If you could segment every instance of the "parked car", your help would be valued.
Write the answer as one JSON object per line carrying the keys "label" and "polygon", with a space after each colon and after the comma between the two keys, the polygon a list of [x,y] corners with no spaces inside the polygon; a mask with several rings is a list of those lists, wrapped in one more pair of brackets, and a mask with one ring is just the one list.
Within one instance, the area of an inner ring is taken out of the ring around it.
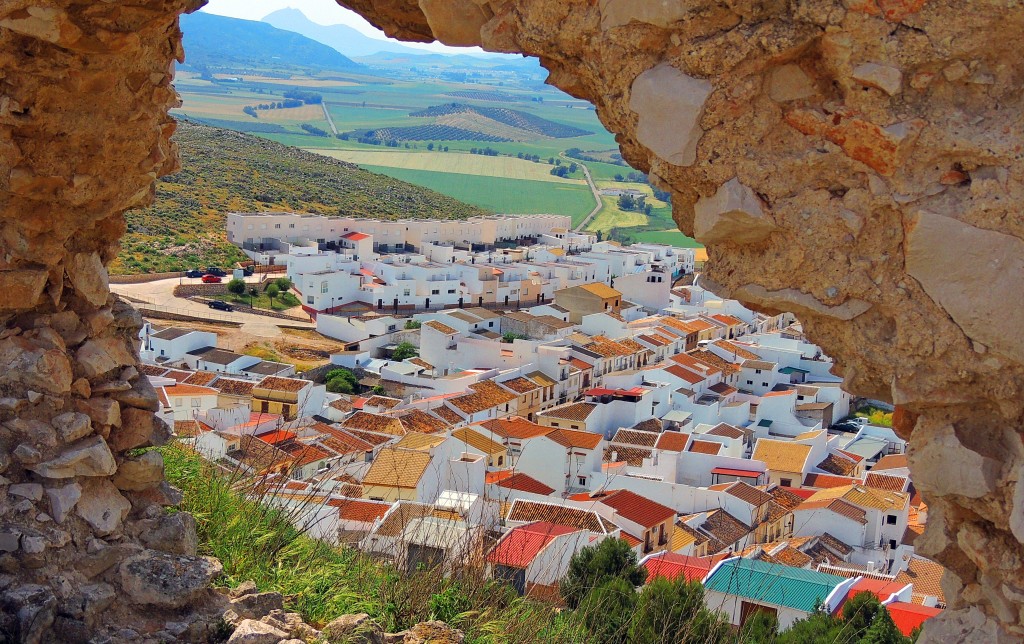
{"label": "parked car", "polygon": [[234,307],[230,304],[226,302],[218,300],[213,300],[208,303],[208,305],[210,308],[229,312],[234,310]]}
{"label": "parked car", "polygon": [[218,267],[207,267],[206,272],[207,274],[222,277],[226,276],[228,274],[224,270]]}
{"label": "parked car", "polygon": [[207,274],[202,277],[202,283],[222,283],[222,277],[211,274]]}
{"label": "parked car", "polygon": [[253,275],[254,273],[254,268],[252,265],[248,265],[244,267],[243,266],[243,271],[244,275],[249,276]]}
{"label": "parked car", "polygon": [[188,278],[201,278],[204,274],[204,272],[198,269],[191,269],[185,272],[185,276]]}

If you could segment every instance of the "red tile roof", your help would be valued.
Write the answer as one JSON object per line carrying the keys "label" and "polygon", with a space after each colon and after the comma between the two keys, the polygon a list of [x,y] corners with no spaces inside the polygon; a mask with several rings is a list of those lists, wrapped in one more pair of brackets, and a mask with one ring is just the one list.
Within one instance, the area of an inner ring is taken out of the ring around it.
{"label": "red tile roof", "polygon": [[682,576],[688,582],[702,582],[713,566],[712,557],[698,557],[686,556],[668,552],[662,552],[647,559],[643,564],[648,572],[646,584],[650,582],[657,577],[663,577],[671,581]]}
{"label": "red tile roof", "polygon": [[507,477],[504,477],[497,481],[497,485],[502,488],[531,493],[546,496],[555,492],[555,489],[548,486],[542,482],[524,473],[519,472]]}
{"label": "red tile roof", "polygon": [[888,491],[901,492],[905,490],[907,479],[897,476],[869,472],[866,477],[864,482],[865,486],[884,490]]}
{"label": "red tile roof", "polygon": [[604,437],[600,434],[589,432],[566,429],[558,429],[547,434],[547,438],[567,448],[572,448],[595,449]]}
{"label": "red tile roof", "polygon": [[388,503],[345,498],[347,499],[331,499],[326,503],[331,507],[338,508],[339,519],[360,522],[370,523],[382,517],[392,506]]}
{"label": "red tile roof", "polygon": [[693,440],[688,451],[691,452],[713,455],[717,455],[720,451],[722,446],[720,443],[708,441]]}
{"label": "red tile roof", "polygon": [[295,433],[281,430],[264,433],[256,437],[269,444],[274,445],[297,438]]}
{"label": "red tile roof", "polygon": [[557,537],[575,532],[580,529],[546,522],[536,522],[512,529],[487,556],[488,562],[515,568],[526,568],[543,549]]}
{"label": "red tile roof", "polygon": [[666,431],[659,435],[657,442],[654,446],[658,449],[662,449],[667,451],[680,452],[684,451],[690,436],[691,435],[680,432],[674,431]]}
{"label": "red tile roof", "polygon": [[672,365],[672,366],[665,368],[664,371],[681,379],[691,384],[696,384],[705,380],[705,376],[699,375],[679,365]]}
{"label": "red tile roof", "polygon": [[555,429],[539,425],[519,416],[508,417],[485,421],[479,424],[484,428],[504,438],[526,439],[549,434]]}
{"label": "red tile roof", "polygon": [[641,496],[629,490],[621,490],[602,498],[599,502],[616,510],[621,517],[638,524],[646,528],[650,528],[667,520],[674,518],[677,514],[674,509]]}
{"label": "red tile roof", "polygon": [[943,611],[938,608],[927,607],[913,603],[899,602],[893,602],[886,606],[893,621],[901,632],[906,636],[910,636],[915,629],[921,626],[924,621],[939,614]]}
{"label": "red tile roof", "polygon": [[823,489],[847,486],[858,482],[857,479],[848,477],[812,473],[806,475],[803,482],[804,486]]}

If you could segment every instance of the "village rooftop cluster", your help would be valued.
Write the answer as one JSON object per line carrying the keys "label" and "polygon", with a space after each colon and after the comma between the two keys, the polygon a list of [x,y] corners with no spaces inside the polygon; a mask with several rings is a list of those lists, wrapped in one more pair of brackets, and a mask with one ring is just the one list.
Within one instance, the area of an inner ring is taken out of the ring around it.
{"label": "village rooftop cluster", "polygon": [[[859,591],[876,593],[905,635],[945,606],[939,565],[914,553],[914,538],[923,531],[927,510],[909,477],[905,442],[890,429],[861,420],[835,428],[853,409],[829,358],[807,340],[792,315],[761,315],[700,287],[701,251],[649,244],[624,246],[568,231],[568,221],[556,216],[482,218],[458,222],[357,220],[274,213],[229,215],[229,237],[258,262],[283,264],[320,332],[345,344],[331,363],[353,370],[375,395],[340,395],[295,374],[293,367],[217,349],[215,333],[147,325],[142,334],[143,369],[159,393],[164,417],[202,456],[247,478],[265,501],[283,507],[310,535],[388,558],[403,568],[481,566],[529,596],[553,597],[574,553],[608,538],[622,538],[635,550],[650,575],[699,581],[705,585],[707,603],[739,626],[753,608],[775,611],[782,629],[821,606],[832,612]],[[403,342],[417,347],[418,356],[395,361],[391,354]]]}

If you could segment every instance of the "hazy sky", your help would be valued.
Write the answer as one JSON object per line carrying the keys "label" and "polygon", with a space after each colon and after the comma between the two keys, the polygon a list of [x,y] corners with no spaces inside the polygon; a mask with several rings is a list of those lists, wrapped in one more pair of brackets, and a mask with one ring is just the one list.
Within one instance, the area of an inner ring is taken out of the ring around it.
{"label": "hazy sky", "polygon": [[[345,24],[371,37],[383,40],[388,40],[386,36],[353,11],[341,7],[332,0],[211,0],[202,10],[215,14],[250,20],[260,20],[265,16],[277,10],[289,7],[299,9],[311,20],[322,25]],[[474,51],[481,52],[479,48],[461,48],[449,47],[435,42],[430,44],[420,43],[402,43],[408,46],[436,52],[461,53]]]}

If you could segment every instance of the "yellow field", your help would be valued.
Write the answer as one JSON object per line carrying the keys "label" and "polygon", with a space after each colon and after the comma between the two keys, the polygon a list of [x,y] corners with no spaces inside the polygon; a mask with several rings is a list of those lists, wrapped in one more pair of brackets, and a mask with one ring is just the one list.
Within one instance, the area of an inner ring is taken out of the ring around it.
{"label": "yellow field", "polygon": [[[392,150],[308,149],[313,152],[361,165],[380,166],[413,170],[418,170],[497,177],[522,180],[547,181],[556,183],[584,185],[584,180],[558,178],[550,174],[551,166],[546,163],[536,163],[516,158],[499,156],[495,157],[465,153]],[[420,142],[421,149],[426,142]]]}
{"label": "yellow field", "polygon": [[[304,88],[321,87],[340,87],[355,86],[358,84],[349,81],[322,79],[316,79],[305,77],[294,77],[287,79],[276,78],[253,75],[243,75],[242,78],[247,81],[294,86],[298,85]],[[227,77],[227,75],[217,75],[220,76]]]}
{"label": "yellow field", "polygon": [[621,211],[617,205],[617,198],[602,195],[603,208],[594,218],[586,228],[590,232],[602,231],[606,233],[613,227],[639,227],[648,225],[648,217],[642,213],[631,211]]}
{"label": "yellow field", "polygon": [[635,190],[642,192],[646,195],[646,203],[650,203],[653,208],[663,208],[668,206],[667,203],[657,199],[653,195],[653,190],[650,185],[643,183],[617,182],[612,181],[595,181],[595,184],[599,190],[608,189],[620,189],[624,190],[628,189]]}
{"label": "yellow field", "polygon": [[237,120],[252,118],[242,112],[244,106],[258,104],[258,100],[252,98],[223,96],[210,96],[199,94],[182,94],[183,104],[180,110],[191,115],[217,117],[233,117]]}

